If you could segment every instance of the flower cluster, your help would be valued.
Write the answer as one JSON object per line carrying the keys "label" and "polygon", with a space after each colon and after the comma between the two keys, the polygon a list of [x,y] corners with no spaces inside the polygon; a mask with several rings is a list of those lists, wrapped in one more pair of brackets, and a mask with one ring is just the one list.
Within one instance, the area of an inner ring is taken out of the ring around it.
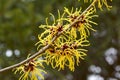
{"label": "flower cluster", "polygon": [[39,77],[42,79],[44,79],[43,74],[44,74],[47,72],[45,71],[44,70],[39,68],[40,67],[44,68],[43,64],[41,63],[46,61],[44,60],[39,60],[41,59],[37,60],[31,60],[25,64],[20,66],[16,68],[14,73],[16,74],[18,71],[21,75],[22,74],[20,78],[18,79],[21,80],[38,80],[38,76]]}
{"label": "flower cluster", "polygon": [[[108,0],[84,0],[85,3],[91,2],[94,1],[92,2],[97,2],[98,8],[100,8],[101,11],[104,4],[107,8],[109,10],[113,7],[108,5],[108,1],[113,1],[111,0],[106,1]],[[79,0],[79,1],[80,1],[81,0]],[[95,5],[94,4],[94,6],[95,6]]]}
{"label": "flower cluster", "polygon": [[69,40],[64,40],[64,42],[61,42],[53,44],[47,51],[46,49],[46,56],[47,64],[52,64],[50,65],[54,68],[60,68],[57,70],[62,70],[60,69],[64,70],[65,66],[70,67],[68,68],[72,71],[74,71],[74,68],[76,62],[77,66],[79,65],[80,61],[80,59],[84,59],[84,56],[86,56],[86,53],[84,53],[88,50],[81,48],[84,46],[89,46],[89,41],[87,40],[75,40],[77,41]]}
{"label": "flower cluster", "polygon": [[[93,23],[92,18],[97,17],[99,16],[95,15],[94,14],[95,11],[94,8],[92,8],[84,14],[80,17],[79,17],[78,21],[74,24],[70,30],[71,35],[70,33],[70,35],[75,36],[73,37],[77,38],[77,32],[76,34],[77,30],[80,34],[81,38],[84,38],[82,37],[86,38],[90,35],[90,31],[88,30],[97,31],[93,29],[91,23],[96,25],[98,24],[94,22]],[[80,15],[82,11],[81,12],[81,7],[78,11],[77,7],[74,13],[73,10],[69,11],[66,7],[64,11],[68,14],[68,19],[66,19],[70,24],[77,19],[79,15]]]}
{"label": "flower cluster", "polygon": [[[102,11],[102,6],[105,5],[106,6],[108,10],[112,8],[112,6],[109,6],[107,2],[107,0],[97,0],[98,4],[98,9],[99,7]],[[109,0],[111,1],[113,0]]]}

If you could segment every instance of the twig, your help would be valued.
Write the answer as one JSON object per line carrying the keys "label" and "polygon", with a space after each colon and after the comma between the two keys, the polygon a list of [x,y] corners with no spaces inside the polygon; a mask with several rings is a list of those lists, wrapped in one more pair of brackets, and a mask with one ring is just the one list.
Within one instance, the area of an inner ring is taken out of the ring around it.
{"label": "twig", "polygon": [[[42,53],[49,48],[51,44],[49,44],[47,45],[39,50],[39,51],[34,54],[30,57],[24,60],[19,63],[15,64],[11,66],[5,67],[7,68],[0,69],[0,73],[1,73],[8,70],[12,69],[24,64],[30,60],[36,57]],[[74,25],[77,21],[81,19],[81,15],[82,16],[94,5],[97,0],[94,0],[88,7],[84,12],[83,10],[83,13],[79,16],[78,16],[76,20],[75,18],[75,21],[71,23],[67,29],[61,32],[59,32],[55,35],[51,41],[52,44],[57,38],[58,37],[64,32]]]}

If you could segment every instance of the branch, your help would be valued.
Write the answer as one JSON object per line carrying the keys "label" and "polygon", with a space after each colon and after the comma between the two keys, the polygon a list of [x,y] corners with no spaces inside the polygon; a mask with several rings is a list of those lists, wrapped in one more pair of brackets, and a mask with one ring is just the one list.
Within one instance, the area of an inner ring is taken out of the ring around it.
{"label": "branch", "polygon": [[[12,69],[24,64],[30,60],[36,57],[41,54],[50,47],[51,44],[49,44],[47,45],[42,48],[37,52],[30,57],[24,60],[19,63],[15,64],[11,66],[5,67],[7,68],[0,69],[0,73],[1,73],[8,70]],[[81,15],[76,18],[74,22],[71,23],[67,29],[61,32],[59,32],[55,35],[51,41],[52,44],[57,38],[58,37],[63,33],[74,25],[77,21],[81,20],[81,18],[92,6],[93,8],[93,6],[97,0],[94,0],[88,7],[87,9],[83,11]]]}

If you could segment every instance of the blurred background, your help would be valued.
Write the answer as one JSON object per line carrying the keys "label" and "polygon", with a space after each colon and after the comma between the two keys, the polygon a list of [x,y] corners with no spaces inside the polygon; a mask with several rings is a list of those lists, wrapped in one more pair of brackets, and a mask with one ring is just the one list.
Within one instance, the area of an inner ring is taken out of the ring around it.
{"label": "blurred background", "polygon": [[[89,5],[89,3],[83,4],[82,0],[79,2],[76,0],[0,0],[0,69],[17,63],[25,59],[26,59],[27,55],[29,54],[33,54],[37,52],[35,44],[38,40],[37,35],[41,32],[39,28],[37,27],[41,24],[45,24],[45,17],[49,17],[49,13],[53,13],[56,17],[57,19],[57,12],[58,8],[62,13],[64,7],[68,7],[70,9],[73,7],[78,7],[82,6],[84,11],[84,9]],[[67,68],[63,71],[58,71],[51,68],[51,66],[46,66],[46,69],[45,69],[48,73],[49,74],[45,75],[45,80],[120,80],[120,0],[113,0],[112,4],[111,2],[110,4],[114,7],[109,11],[105,9],[107,8],[102,8],[105,10],[103,11],[98,10],[97,14],[99,15],[99,18],[95,18],[94,21],[95,21],[99,24],[96,26],[92,26],[98,31],[96,32],[91,32],[91,36],[89,39],[91,43],[91,47],[88,47],[87,57],[85,57],[85,60],[81,61],[80,66],[76,66],[76,68],[74,72],[72,72],[68,69]],[[14,74],[11,70],[1,73],[0,74],[0,80],[17,80],[20,76],[19,74],[15,75]]]}

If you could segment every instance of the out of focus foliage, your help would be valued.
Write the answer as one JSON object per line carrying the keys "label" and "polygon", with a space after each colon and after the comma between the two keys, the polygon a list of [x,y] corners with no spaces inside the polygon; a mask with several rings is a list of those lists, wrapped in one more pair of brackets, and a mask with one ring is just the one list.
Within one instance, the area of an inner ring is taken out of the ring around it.
{"label": "out of focus foliage", "polygon": [[[38,41],[37,36],[41,31],[38,27],[40,24],[44,24],[46,19],[44,18],[49,17],[49,13],[53,13],[57,18],[57,12],[58,8],[62,13],[63,8],[66,7],[70,8],[74,7],[78,7],[82,6],[84,10],[89,4],[87,3],[83,4],[83,2],[79,2],[76,0],[0,0],[0,69],[14,64],[19,62],[25,59],[29,53],[33,54],[37,51],[35,46],[33,45]],[[102,9],[105,11],[99,11],[96,13],[100,16],[98,18],[94,20],[98,23],[98,26],[93,26],[97,31],[98,32],[93,32],[90,38],[89,39],[91,43],[91,47],[88,48],[89,52],[87,53],[88,55],[84,61],[82,61],[79,67],[76,67],[75,72],[70,72],[67,68],[63,71],[61,71],[53,70],[50,66],[46,66],[46,69],[48,73],[45,77],[46,80],[96,80],[92,78],[100,78],[100,80],[112,80],[110,79],[119,80],[120,78],[120,27],[120,0],[113,0],[112,4],[110,4],[114,7],[109,11],[105,9]],[[14,75],[12,71],[11,70],[9,71],[4,72],[1,74],[0,72],[0,80],[18,80],[19,75]]]}

